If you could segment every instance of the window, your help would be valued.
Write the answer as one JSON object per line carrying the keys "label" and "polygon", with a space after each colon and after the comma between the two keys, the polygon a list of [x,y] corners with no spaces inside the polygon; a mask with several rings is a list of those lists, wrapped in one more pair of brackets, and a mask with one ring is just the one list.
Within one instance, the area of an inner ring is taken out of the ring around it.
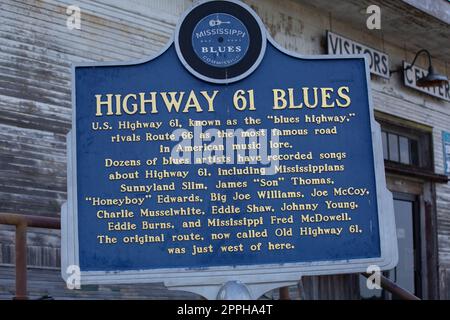
{"label": "window", "polygon": [[395,166],[400,166],[405,168],[410,167],[410,169],[422,169],[426,171],[434,171],[433,163],[432,140],[432,128],[412,121],[385,114],[380,112],[376,112],[376,117],[381,126],[382,143],[384,159]]}
{"label": "window", "polygon": [[418,140],[408,137],[395,133],[390,132],[382,129],[382,138],[384,159],[409,165],[419,166],[418,147]]}

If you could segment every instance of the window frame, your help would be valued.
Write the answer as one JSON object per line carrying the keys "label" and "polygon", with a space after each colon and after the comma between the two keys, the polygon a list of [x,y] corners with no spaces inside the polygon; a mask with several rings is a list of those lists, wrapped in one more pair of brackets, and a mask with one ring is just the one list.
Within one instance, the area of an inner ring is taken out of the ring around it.
{"label": "window frame", "polygon": [[[434,159],[432,133],[432,128],[406,120],[391,116],[382,115],[378,111],[376,114],[376,121],[380,124],[382,132],[386,132],[386,141],[388,142],[387,149],[389,153],[389,133],[397,135],[398,161],[392,160],[388,153],[388,159],[385,158],[385,161],[394,163],[403,166],[416,168],[428,171],[434,171]],[[410,163],[408,164],[401,162],[400,145],[400,137],[404,137],[408,139],[409,143],[409,159]],[[414,152],[412,149],[412,141],[416,141],[417,149],[416,155],[417,159],[414,159]],[[383,150],[384,152],[385,146],[384,145]]]}
{"label": "window frame", "polygon": [[[413,138],[409,136],[405,136],[404,134],[399,134],[396,132],[382,128],[381,132],[382,136],[383,150],[383,156],[385,160],[396,162],[406,165],[410,165],[420,167],[417,148],[419,143],[416,138]],[[394,136],[396,140],[396,149],[398,159],[397,160],[391,155],[392,151],[391,144],[392,142],[390,137]],[[402,150],[402,141],[406,141],[407,155],[407,160],[405,163]],[[414,144],[417,147],[413,148]],[[413,151],[416,150],[416,152]]]}

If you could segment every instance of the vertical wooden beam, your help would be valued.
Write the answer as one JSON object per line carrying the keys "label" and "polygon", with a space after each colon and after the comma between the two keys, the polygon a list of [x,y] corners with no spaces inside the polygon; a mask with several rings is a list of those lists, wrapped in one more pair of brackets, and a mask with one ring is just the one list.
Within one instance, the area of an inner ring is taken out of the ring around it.
{"label": "vertical wooden beam", "polygon": [[16,276],[16,295],[13,299],[20,300],[24,300],[28,299],[27,294],[27,225],[24,221],[17,225],[16,226],[16,231],[15,236],[16,240],[15,247]]}

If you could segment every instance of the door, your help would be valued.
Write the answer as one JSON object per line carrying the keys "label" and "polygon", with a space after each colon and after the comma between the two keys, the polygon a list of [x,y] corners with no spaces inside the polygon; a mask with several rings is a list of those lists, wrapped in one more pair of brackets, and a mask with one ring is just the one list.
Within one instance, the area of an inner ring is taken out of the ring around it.
{"label": "door", "polygon": [[[398,265],[393,269],[382,273],[403,288],[420,297],[421,296],[420,247],[420,243],[419,208],[417,196],[403,193],[393,193],[394,201],[394,209],[397,234],[399,257]],[[360,276],[360,291],[362,299],[395,299],[395,297],[384,290],[369,290],[366,285],[366,279]]]}
{"label": "door", "polygon": [[399,261],[397,267],[388,272],[388,276],[398,285],[416,295],[421,297],[420,261],[420,243],[419,210],[417,197],[413,195],[398,193],[394,193],[394,208],[396,224],[399,256]]}

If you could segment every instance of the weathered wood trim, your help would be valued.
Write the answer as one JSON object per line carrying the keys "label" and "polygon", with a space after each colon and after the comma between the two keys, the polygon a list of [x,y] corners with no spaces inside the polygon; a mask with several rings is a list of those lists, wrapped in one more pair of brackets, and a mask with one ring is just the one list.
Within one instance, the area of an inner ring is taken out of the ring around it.
{"label": "weathered wood trim", "polygon": [[423,169],[394,162],[385,160],[385,166],[386,172],[395,174],[404,175],[421,179],[431,181],[437,183],[448,183],[449,179],[448,175],[444,175],[429,171]]}

